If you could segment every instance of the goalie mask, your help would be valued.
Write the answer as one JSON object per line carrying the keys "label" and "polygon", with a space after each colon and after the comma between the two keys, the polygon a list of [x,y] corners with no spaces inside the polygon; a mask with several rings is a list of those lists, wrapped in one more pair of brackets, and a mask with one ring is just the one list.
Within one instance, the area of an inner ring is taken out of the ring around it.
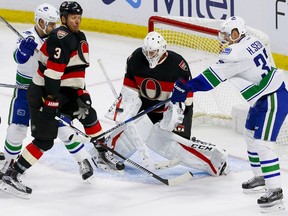
{"label": "goalie mask", "polygon": [[160,59],[166,51],[167,42],[165,40],[159,33],[153,31],[149,33],[148,33],[144,40],[144,44],[142,48],[142,51],[144,55],[149,63],[149,67],[151,68],[155,68],[159,62]]}
{"label": "goalie mask", "polygon": [[[45,3],[40,5],[36,8],[34,16],[34,20],[39,28],[46,34],[47,34],[46,30],[49,23],[51,23],[56,24],[60,19],[58,10],[53,6],[49,4]],[[42,26],[39,25],[40,18],[41,19],[44,21],[45,25],[44,29],[40,27]]]}
{"label": "goalie mask", "polygon": [[[220,28],[219,35],[220,41],[223,43],[227,43],[226,37],[227,38],[228,37],[232,42],[237,41],[242,35],[246,34],[247,30],[246,29],[245,22],[241,17],[233,16],[223,22]],[[237,29],[239,33],[239,37],[235,39],[232,39],[231,34],[232,36],[232,31],[235,29]]]}

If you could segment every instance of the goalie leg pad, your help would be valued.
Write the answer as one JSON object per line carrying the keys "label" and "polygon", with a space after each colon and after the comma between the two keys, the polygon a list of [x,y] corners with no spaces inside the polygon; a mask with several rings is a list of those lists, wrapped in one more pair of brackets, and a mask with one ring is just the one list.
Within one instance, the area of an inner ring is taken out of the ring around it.
{"label": "goalie leg pad", "polygon": [[201,170],[206,172],[213,176],[217,176],[220,175],[223,165],[226,164],[226,160],[228,155],[225,150],[218,148],[214,145],[209,143],[199,142],[201,143],[196,143],[190,140],[186,139],[166,130],[162,130],[157,122],[153,127],[151,131],[149,139],[147,141],[147,146],[157,153],[170,160],[172,159],[179,158],[182,165]]}
{"label": "goalie leg pad", "polygon": [[[150,131],[153,125],[151,121],[147,115],[144,115],[143,117],[139,119],[134,122],[130,122],[135,125],[129,125],[130,123],[125,126],[126,127],[121,127],[110,134],[107,141],[107,145],[113,148],[118,152],[124,156],[128,158],[132,156],[137,150],[141,149],[141,150],[145,148],[144,144],[148,138],[150,133]],[[136,131],[138,133],[135,133],[135,129]]]}

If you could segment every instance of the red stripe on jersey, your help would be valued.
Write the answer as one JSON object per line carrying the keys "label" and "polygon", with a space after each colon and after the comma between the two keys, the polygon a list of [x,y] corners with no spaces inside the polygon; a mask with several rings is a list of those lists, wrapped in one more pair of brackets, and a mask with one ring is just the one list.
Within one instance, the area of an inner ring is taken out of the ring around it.
{"label": "red stripe on jersey", "polygon": [[47,62],[47,68],[48,68],[54,71],[63,73],[66,67],[66,64],[62,64],[50,61],[49,59]]}
{"label": "red stripe on jersey", "polygon": [[136,82],[130,79],[125,77],[123,82],[123,86],[124,85],[128,87],[138,89],[138,87],[136,83],[134,83]]}
{"label": "red stripe on jersey", "polygon": [[33,143],[31,143],[27,145],[26,148],[32,156],[38,160],[43,154],[40,149],[36,147]]}
{"label": "red stripe on jersey", "polygon": [[77,51],[73,51],[72,53],[71,51],[70,58],[71,58],[79,54],[78,53]]}
{"label": "red stripe on jersey", "polygon": [[70,72],[67,74],[63,74],[61,78],[62,80],[72,78],[85,78],[85,71],[79,71],[77,72]]}
{"label": "red stripe on jersey", "polygon": [[183,148],[194,155],[201,160],[207,163],[215,174],[217,174],[217,172],[215,168],[211,162],[207,157],[196,150],[194,148],[190,147],[187,146],[178,142]]}
{"label": "red stripe on jersey", "polygon": [[88,136],[92,136],[93,138],[93,134],[95,136],[97,136],[97,132],[98,134],[102,129],[101,125],[99,121],[96,121],[98,122],[94,125],[90,127],[85,127],[84,125],[84,129],[86,133]]}
{"label": "red stripe on jersey", "polygon": [[42,77],[44,77],[43,73],[39,70],[39,69],[38,67],[37,73]]}
{"label": "red stripe on jersey", "polygon": [[87,42],[83,42],[82,44],[81,42],[81,49],[83,53],[88,53],[89,51],[88,43]]}
{"label": "red stripe on jersey", "polygon": [[48,57],[47,47],[47,43],[45,42],[44,42],[40,49],[40,50],[44,55]]}

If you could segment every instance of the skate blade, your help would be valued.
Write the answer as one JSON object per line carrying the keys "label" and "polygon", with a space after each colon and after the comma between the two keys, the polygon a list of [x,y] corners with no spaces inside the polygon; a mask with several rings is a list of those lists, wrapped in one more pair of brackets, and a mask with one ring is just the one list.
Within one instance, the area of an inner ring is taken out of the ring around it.
{"label": "skate blade", "polygon": [[266,190],[265,186],[261,186],[251,189],[243,189],[243,193],[246,194],[258,194],[265,193],[267,192],[267,188]]}
{"label": "skate blade", "polygon": [[95,184],[96,180],[94,175],[92,175],[92,176],[84,180],[86,182],[90,184]]}
{"label": "skate blade", "polygon": [[30,199],[30,195],[32,195],[18,190],[11,186],[5,183],[1,180],[0,181],[0,190],[2,190],[4,192],[16,197],[24,199]]}
{"label": "skate blade", "polygon": [[272,203],[267,204],[263,204],[259,205],[260,209],[260,212],[264,213],[268,213],[278,211],[284,210],[285,208],[284,204],[283,204],[282,200],[278,200],[280,201],[276,201]]}

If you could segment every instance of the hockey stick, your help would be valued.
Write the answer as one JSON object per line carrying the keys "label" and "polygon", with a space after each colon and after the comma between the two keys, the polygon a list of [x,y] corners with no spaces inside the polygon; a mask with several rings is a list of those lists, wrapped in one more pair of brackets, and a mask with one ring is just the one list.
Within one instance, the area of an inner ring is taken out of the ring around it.
{"label": "hockey stick", "polygon": [[[100,145],[104,148],[125,161],[126,161],[138,169],[152,177],[156,179],[164,184],[168,185],[168,186],[172,185],[176,185],[187,181],[191,179],[192,179],[193,174],[191,172],[187,172],[179,176],[173,178],[167,179],[161,177],[147,169],[130,159],[125,157],[113,149],[99,142],[97,142],[97,139],[95,139],[89,136],[85,133],[80,130],[62,119],[61,120],[58,116],[57,120],[66,126],[70,127],[71,128],[76,132],[87,138],[86,142],[92,143],[95,145]],[[71,138],[70,136],[70,140],[73,140],[74,135],[73,134]]]}
{"label": "hockey stick", "polygon": [[1,21],[6,24],[6,26],[10,28],[12,31],[18,35],[18,37],[24,40],[26,39],[14,28],[14,27],[1,16],[0,17]]}
{"label": "hockey stick", "polygon": [[112,83],[111,79],[110,79],[106,70],[103,64],[102,63],[101,59],[99,58],[97,61],[105,77],[107,82],[108,82],[110,88],[114,95],[115,99],[118,99],[119,98],[117,93]]}
{"label": "hockey stick", "polygon": [[27,90],[28,88],[28,86],[18,85],[10,84],[0,83],[0,87],[10,88],[21,89]]}

